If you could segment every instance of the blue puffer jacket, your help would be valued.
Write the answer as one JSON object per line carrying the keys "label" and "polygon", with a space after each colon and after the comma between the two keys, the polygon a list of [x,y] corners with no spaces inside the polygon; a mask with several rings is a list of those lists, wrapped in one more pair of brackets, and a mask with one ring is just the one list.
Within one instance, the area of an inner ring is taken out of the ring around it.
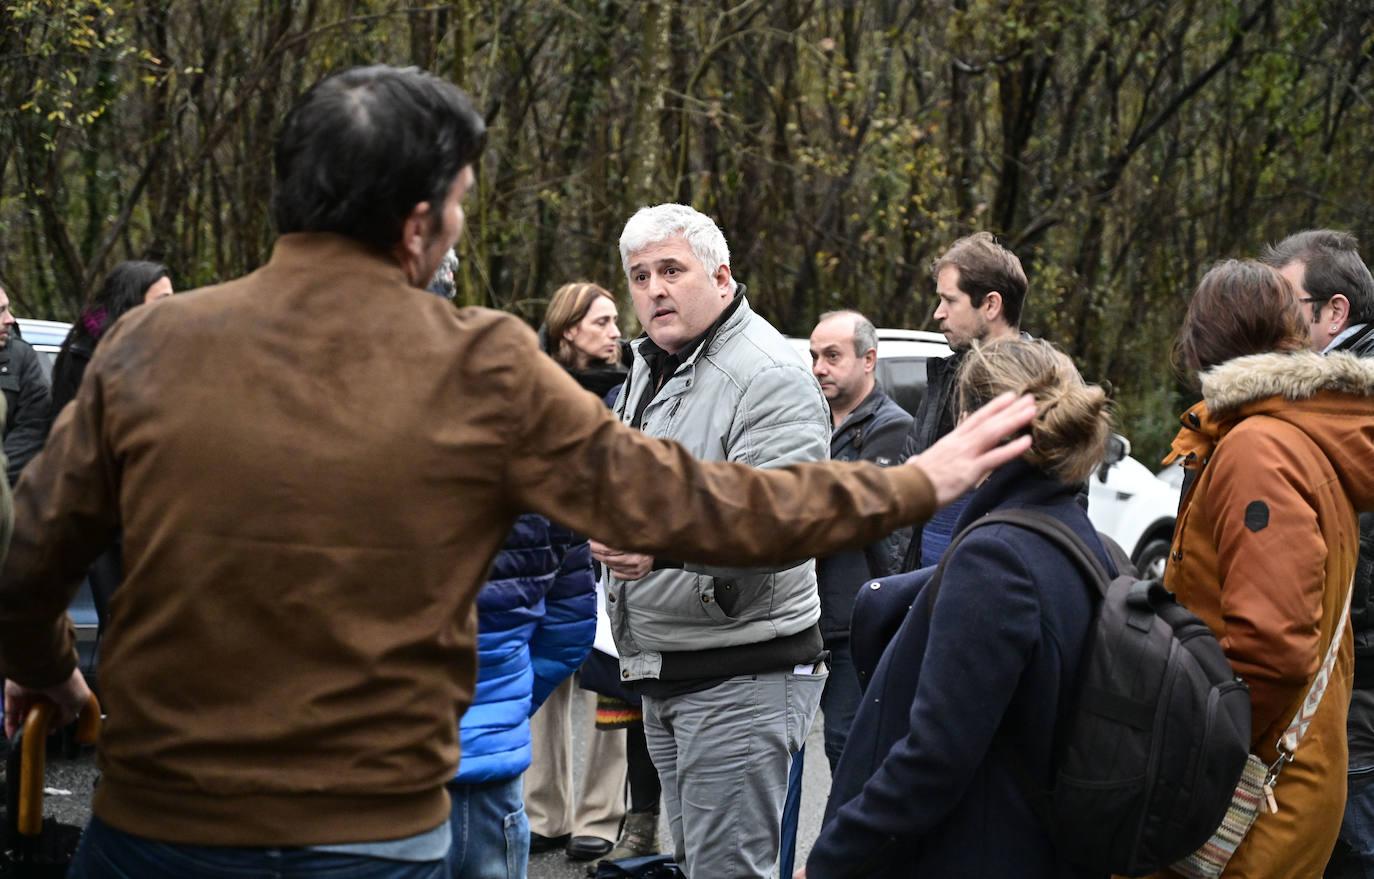
{"label": "blue puffer jacket", "polygon": [[596,625],[596,602],[588,541],[538,515],[524,514],[517,520],[478,595],[478,673],[473,703],[460,722],[462,756],[455,782],[467,784],[508,779],[524,772],[531,762],[530,717],[549,694],[581,664],[593,642]]}

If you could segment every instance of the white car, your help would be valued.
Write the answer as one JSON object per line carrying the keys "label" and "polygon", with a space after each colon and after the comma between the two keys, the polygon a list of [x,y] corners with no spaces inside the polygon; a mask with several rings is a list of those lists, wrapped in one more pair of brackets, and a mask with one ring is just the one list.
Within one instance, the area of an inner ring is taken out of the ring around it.
{"label": "white car", "polygon": [[[1143,577],[1162,578],[1169,551],[1180,494],[1178,485],[1156,476],[1130,455],[1130,443],[1123,437],[1113,434],[1106,461],[1090,480],[1088,516],[1098,531],[1114,539],[1132,559]],[[953,353],[942,334],[925,331],[879,328],[877,332],[879,338],[877,376],[878,385],[909,412],[914,414],[924,395],[926,383],[925,359],[948,356]],[[810,366],[809,340],[791,337],[790,342]]]}
{"label": "white car", "polygon": [[24,318],[16,318],[21,338],[32,346],[39,355],[39,362],[45,376],[50,380],[53,366],[62,344],[71,328],[70,324],[65,322]]}

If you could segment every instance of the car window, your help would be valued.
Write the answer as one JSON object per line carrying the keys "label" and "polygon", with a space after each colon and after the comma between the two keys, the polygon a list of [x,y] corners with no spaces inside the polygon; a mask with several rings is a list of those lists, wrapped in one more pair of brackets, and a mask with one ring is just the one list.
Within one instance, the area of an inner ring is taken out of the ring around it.
{"label": "car window", "polygon": [[40,347],[35,346],[35,352],[37,353],[40,366],[46,379],[50,382],[54,365],[59,349]]}
{"label": "car window", "polygon": [[880,357],[877,364],[877,382],[890,397],[909,413],[914,415],[924,395],[926,383],[926,374],[925,357],[903,358],[886,358]]}

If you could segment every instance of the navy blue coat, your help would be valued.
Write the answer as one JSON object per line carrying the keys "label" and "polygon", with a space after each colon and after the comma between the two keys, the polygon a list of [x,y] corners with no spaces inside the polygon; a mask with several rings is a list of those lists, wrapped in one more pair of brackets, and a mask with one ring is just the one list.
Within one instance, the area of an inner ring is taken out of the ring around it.
{"label": "navy blue coat", "polygon": [[523,773],[531,760],[530,716],[556,687],[577,669],[590,649],[595,635],[596,603],[588,542],[541,516],[527,513],[519,517],[492,566],[490,575],[477,596],[478,630],[478,670],[473,702],[460,721],[462,757],[455,781],[468,784],[508,779]]}
{"label": "navy blue coat", "polygon": [[[809,879],[840,877],[1016,877],[1024,879],[1094,876],[1064,862],[1031,809],[1007,761],[1017,759],[1034,780],[1050,785],[1055,726],[1071,702],[1097,597],[1067,556],[1039,535],[1003,523],[978,529],[954,551],[932,608],[928,590],[919,593],[873,673],[833,780],[825,823],[807,862]],[[1044,510],[1070,526],[1096,549],[1109,571],[1114,569],[1071,488],[1018,460],[1000,469],[974,494],[961,520],[961,527],[992,510],[1025,507]],[[854,638],[872,621],[862,617],[879,588],[856,609]],[[904,613],[909,593],[896,612]]]}

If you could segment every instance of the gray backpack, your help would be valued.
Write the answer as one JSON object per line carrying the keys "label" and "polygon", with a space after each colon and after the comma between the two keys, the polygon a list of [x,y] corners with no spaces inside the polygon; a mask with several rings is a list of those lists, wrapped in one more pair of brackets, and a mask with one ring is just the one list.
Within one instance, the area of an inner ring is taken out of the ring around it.
{"label": "gray backpack", "polygon": [[[1034,783],[1013,752],[1008,762],[1063,857],[1086,867],[1123,876],[1144,876],[1186,857],[1207,842],[1225,815],[1249,755],[1251,710],[1248,686],[1236,676],[1209,627],[1179,604],[1159,582],[1140,580],[1128,574],[1111,579],[1096,555],[1072,529],[1052,517],[1027,510],[1001,510],[970,524],[959,538],[975,528],[994,523],[1011,524],[1043,536],[1074,562],[1102,597],[1086,645],[1074,702],[1057,736],[1054,783],[1049,791]],[[995,746],[1010,750],[1009,742],[1000,740]],[[939,571],[929,588],[938,589]]]}

